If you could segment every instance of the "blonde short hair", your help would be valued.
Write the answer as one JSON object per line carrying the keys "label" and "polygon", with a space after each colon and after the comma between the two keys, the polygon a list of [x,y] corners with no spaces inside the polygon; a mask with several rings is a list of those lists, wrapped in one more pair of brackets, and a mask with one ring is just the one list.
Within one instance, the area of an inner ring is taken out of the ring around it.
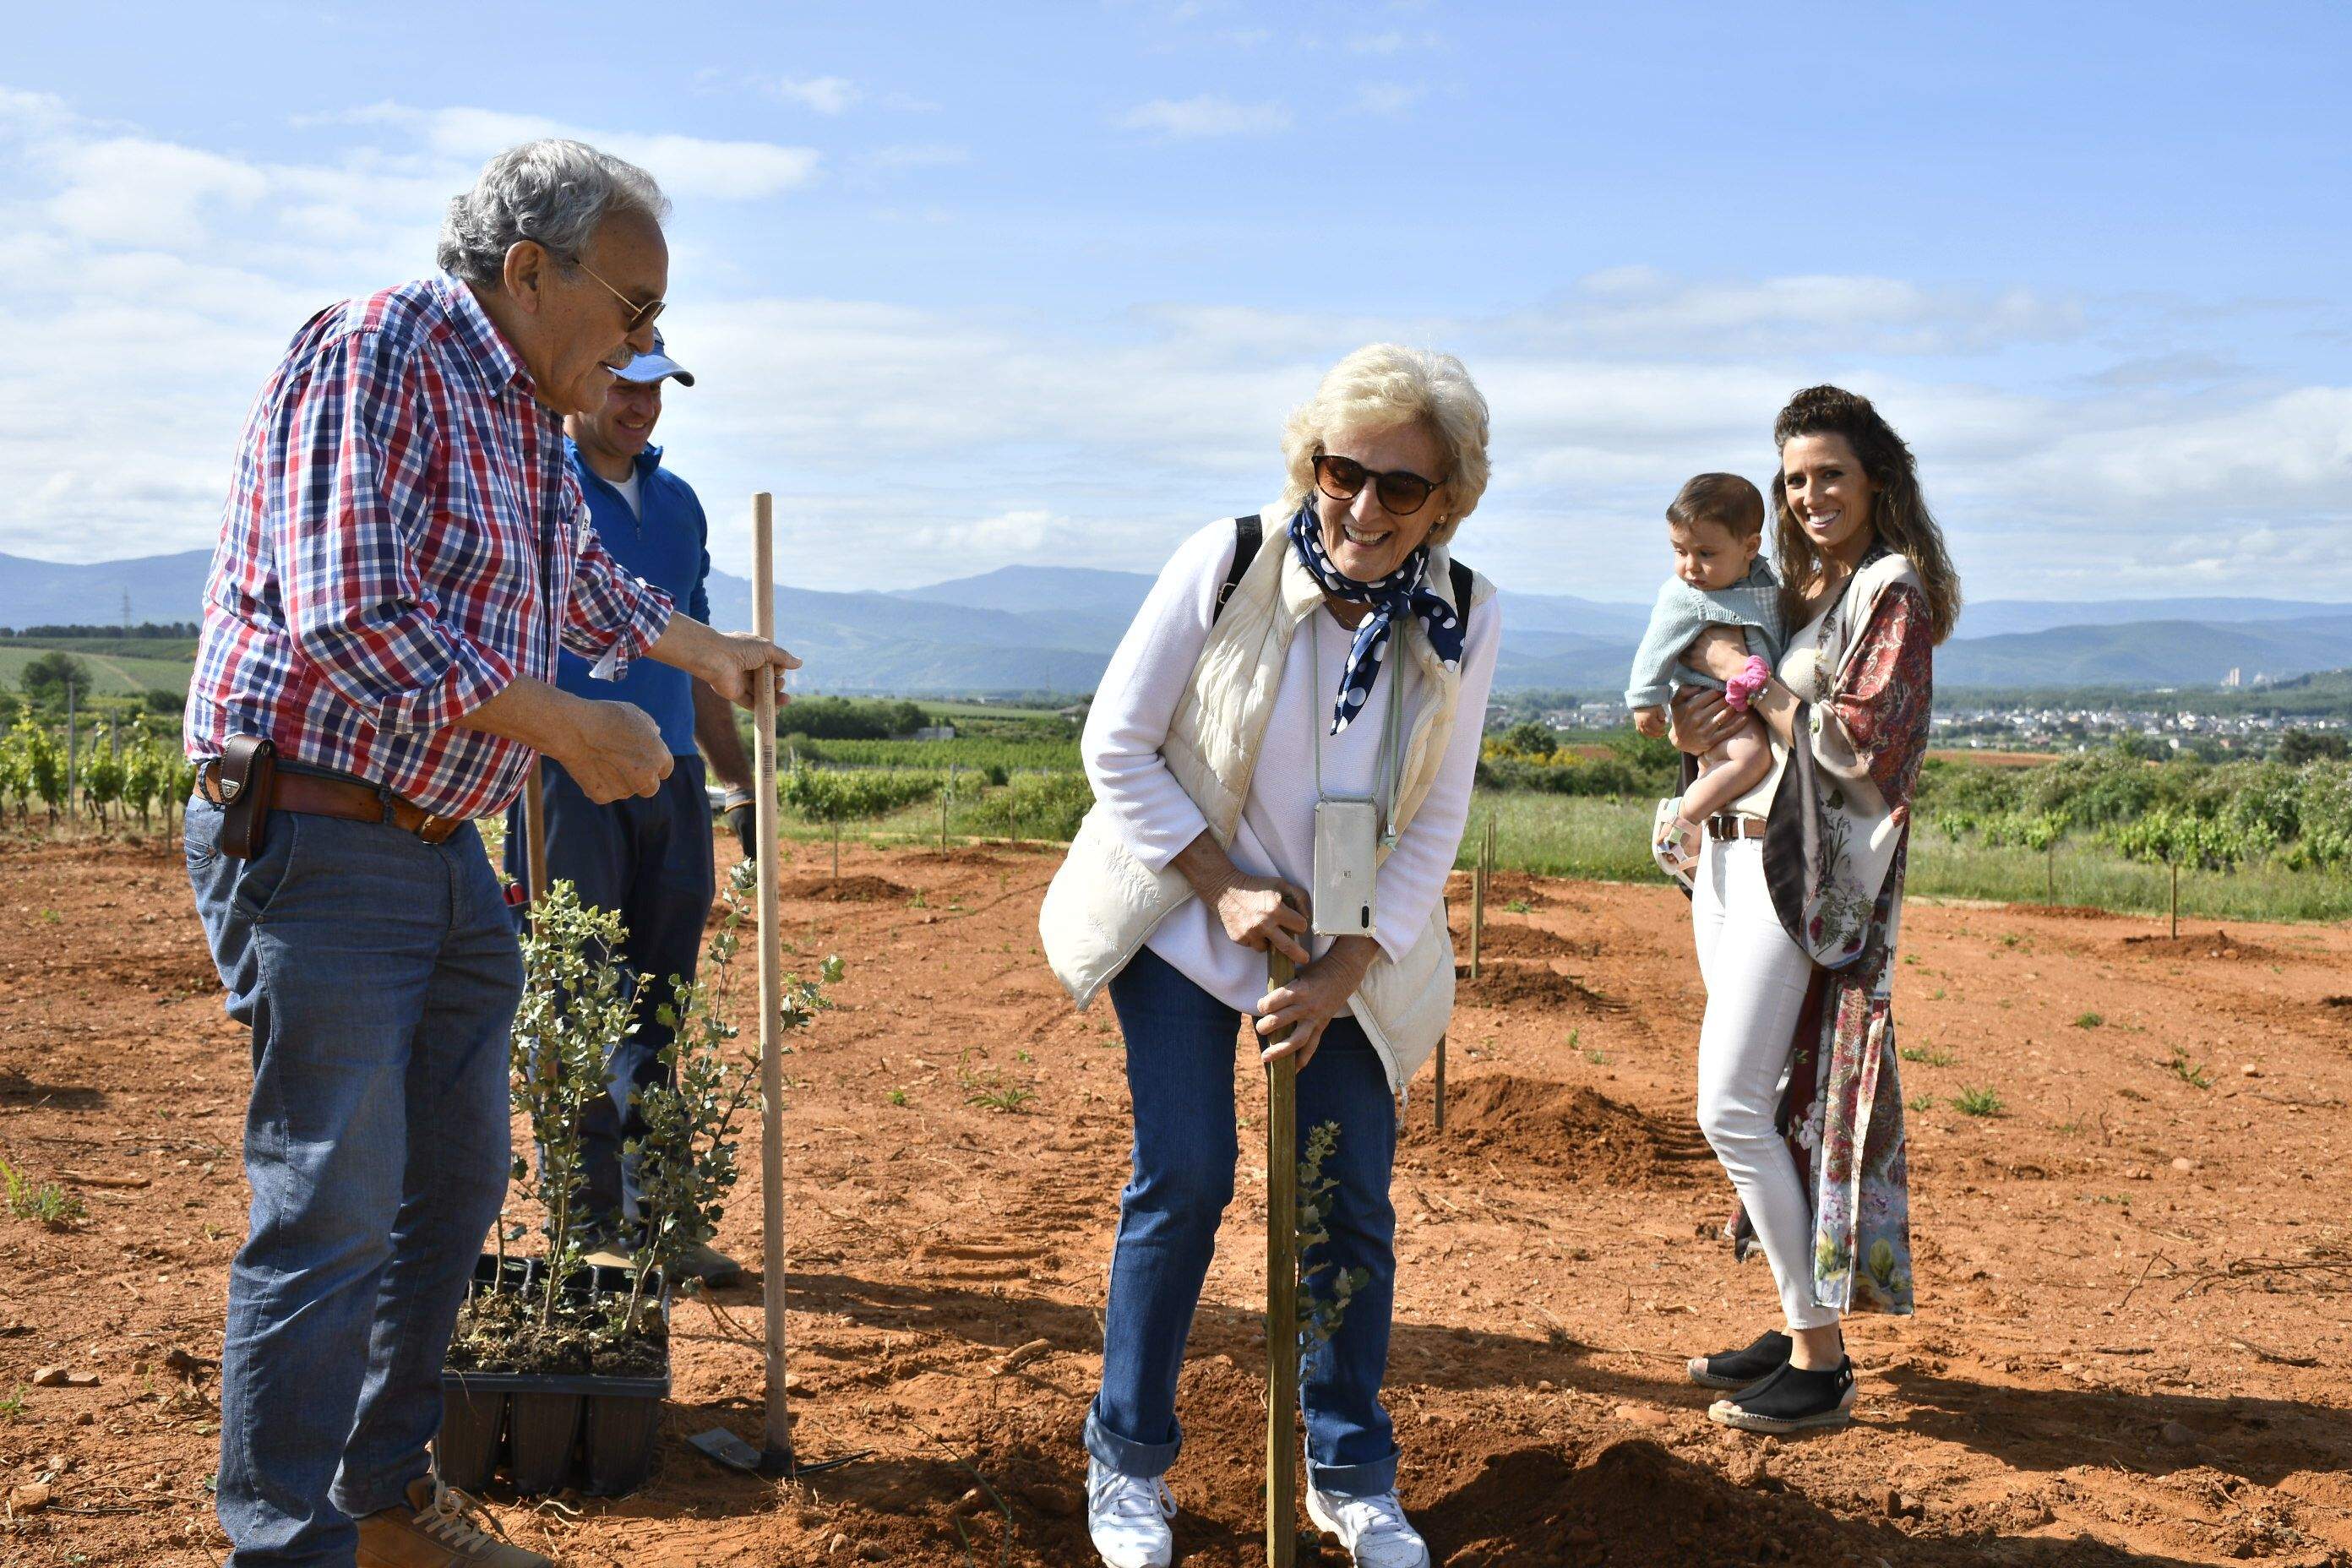
{"label": "blonde short hair", "polygon": [[1460,361],[1451,354],[1377,342],[1350,353],[1324,376],[1313,398],[1292,412],[1283,432],[1286,485],[1276,515],[1287,520],[1314,490],[1313,461],[1336,432],[1420,421],[1444,450],[1443,520],[1429,534],[1430,544],[1447,545],[1462,520],[1475,509],[1488,481],[1489,407]]}

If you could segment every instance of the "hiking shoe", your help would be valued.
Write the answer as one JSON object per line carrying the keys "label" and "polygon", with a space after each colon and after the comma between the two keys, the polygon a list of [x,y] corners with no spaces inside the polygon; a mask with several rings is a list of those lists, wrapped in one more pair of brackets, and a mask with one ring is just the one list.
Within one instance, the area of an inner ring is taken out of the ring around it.
{"label": "hiking shoe", "polygon": [[1708,1411],[1709,1419],[1719,1425],[1762,1434],[1781,1435],[1810,1429],[1842,1426],[1851,1421],[1855,1392],[1850,1358],[1843,1358],[1833,1369],[1801,1369],[1790,1363],[1731,1398],[1717,1401]]}
{"label": "hiking shoe", "polygon": [[1172,1558],[1172,1533],[1169,1522],[1177,1509],[1172,1494],[1161,1479],[1128,1476],[1090,1458],[1087,1478],[1087,1521],[1090,1537],[1106,1568],[1167,1568]]}
{"label": "hiking shoe", "polygon": [[1369,1497],[1346,1497],[1325,1493],[1309,1485],[1306,1489],[1306,1508],[1311,1521],[1320,1531],[1337,1536],[1357,1568],[1430,1568],[1431,1557],[1424,1541],[1412,1526],[1394,1491]]}
{"label": "hiking shoe", "polygon": [[383,1510],[358,1520],[357,1568],[553,1568],[551,1559],[498,1540],[475,1522],[481,1505],[477,1500],[427,1475],[413,1482],[408,1489],[409,1506]]}
{"label": "hiking shoe", "polygon": [[1790,1362],[1792,1347],[1790,1337],[1777,1331],[1768,1331],[1744,1349],[1721,1352],[1690,1359],[1686,1365],[1689,1381],[1702,1386],[1725,1389],[1746,1389]]}
{"label": "hiking shoe", "polygon": [[681,1278],[690,1278],[714,1287],[723,1287],[736,1283],[742,1279],[744,1270],[739,1262],[706,1243],[691,1247],[678,1262],[676,1272]]}

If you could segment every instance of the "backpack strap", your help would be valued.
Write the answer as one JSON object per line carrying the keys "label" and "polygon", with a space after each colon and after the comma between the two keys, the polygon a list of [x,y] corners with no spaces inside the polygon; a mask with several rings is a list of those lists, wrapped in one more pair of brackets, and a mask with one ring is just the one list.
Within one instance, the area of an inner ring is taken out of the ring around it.
{"label": "backpack strap", "polygon": [[1232,561],[1214,601],[1212,622],[1213,626],[1221,616],[1227,603],[1253,563],[1263,542],[1262,514],[1251,514],[1235,519],[1235,548]]}
{"label": "backpack strap", "polygon": [[1465,639],[1467,636],[1475,576],[1472,569],[1456,558],[1450,561],[1450,576],[1456,613]]}

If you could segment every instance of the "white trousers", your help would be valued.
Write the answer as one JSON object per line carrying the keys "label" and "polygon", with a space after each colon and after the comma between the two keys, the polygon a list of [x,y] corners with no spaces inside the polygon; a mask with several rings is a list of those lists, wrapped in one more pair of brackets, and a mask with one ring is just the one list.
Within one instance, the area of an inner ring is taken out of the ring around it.
{"label": "white trousers", "polygon": [[1697,1116],[1703,1132],[1735,1186],[1771,1268],[1788,1325],[1794,1331],[1838,1323],[1839,1312],[1816,1303],[1812,1289],[1812,1228],[1810,1206],[1793,1160],[1774,1124],[1779,1091],[1811,976],[1811,960],[1780,924],[1766,881],[1762,840],[1707,838],[1696,869],[1693,912],[1696,952],[1707,997],[1699,1045]]}

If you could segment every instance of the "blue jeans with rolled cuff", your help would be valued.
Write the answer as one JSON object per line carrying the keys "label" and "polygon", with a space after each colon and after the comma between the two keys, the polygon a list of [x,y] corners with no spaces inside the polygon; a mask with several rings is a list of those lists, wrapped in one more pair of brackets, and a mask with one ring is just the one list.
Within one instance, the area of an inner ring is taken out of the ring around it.
{"label": "blue jeans with rolled cuff", "polygon": [[231,1568],[351,1567],[356,1552],[355,1517],[404,1503],[408,1486],[429,1470],[427,1446],[438,1430],[445,1352],[476,1261],[504,1200],[509,1171],[509,1037],[523,979],[516,934],[479,837],[469,824],[438,847],[390,825],[273,812],[257,854],[245,861],[219,853],[220,808],[195,797],[185,816],[186,867],[232,1018],[251,1027],[253,1081],[244,1142],[251,1202],[248,1236],[232,1263],[221,1376],[221,1452],[215,1510],[232,1542]]}
{"label": "blue jeans with rolled cuff", "polygon": [[[1234,1079],[1241,1016],[1146,948],[1108,986],[1123,1032],[1135,1129],[1132,1177],[1125,1189],[1111,1268],[1102,1386],[1087,1415],[1083,1440],[1095,1459],[1125,1475],[1157,1478],[1172,1466],[1182,1442],[1174,1405],[1184,1350],[1223,1210],[1233,1194],[1237,1146]],[[1391,1424],[1381,1402],[1393,1310],[1395,1213],[1389,1197],[1397,1116],[1381,1060],[1352,1016],[1328,1024],[1314,1056],[1296,1079],[1299,1154],[1312,1128],[1336,1121],[1340,1136],[1322,1172],[1335,1182],[1328,1242],[1307,1250],[1302,1266],[1366,1269],[1370,1280],[1352,1297],[1338,1333],[1302,1354],[1299,1385],[1311,1484],[1334,1496],[1373,1496],[1394,1490],[1399,1458]],[[1318,1294],[1329,1294],[1328,1273],[1313,1280]]]}
{"label": "blue jeans with rolled cuff", "polygon": [[[660,1058],[675,1036],[659,1009],[675,999],[672,978],[695,979],[716,889],[712,826],[701,758],[680,756],[656,795],[598,805],[551,758],[541,762],[549,878],[572,882],[583,905],[618,912],[626,933],[616,956],[626,971],[628,992],[638,1000],[636,1031],[614,1046],[606,1064],[606,1093],[590,1102],[579,1122],[587,1239],[629,1249],[640,1216],[636,1162],[625,1146],[647,1132],[635,1099],[642,1089],[671,1083],[674,1075]],[[505,858],[508,874],[519,881],[525,876],[523,805],[520,798],[509,810]]]}

